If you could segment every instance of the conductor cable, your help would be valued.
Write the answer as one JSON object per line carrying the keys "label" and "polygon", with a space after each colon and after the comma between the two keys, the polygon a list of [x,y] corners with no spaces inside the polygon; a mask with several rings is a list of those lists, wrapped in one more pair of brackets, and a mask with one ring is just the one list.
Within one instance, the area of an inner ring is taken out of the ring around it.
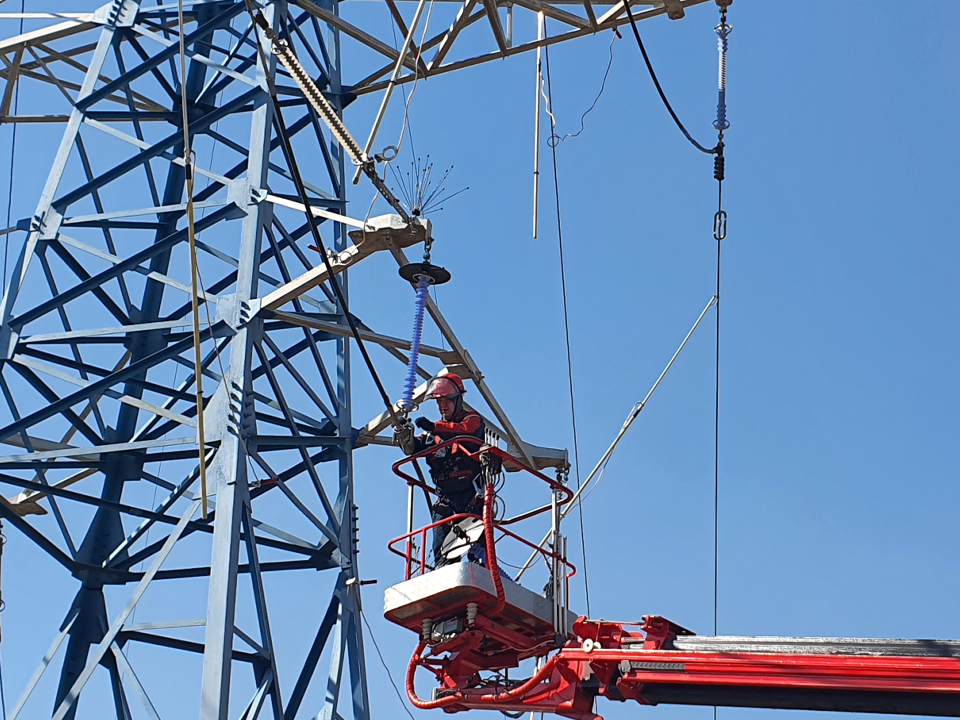
{"label": "conductor cable", "polygon": [[[258,40],[257,47],[258,55],[267,79],[267,87],[274,114],[274,122],[282,151],[290,169],[292,179],[304,208],[308,226],[316,246],[322,250],[324,246],[314,214],[308,210],[311,205],[282,115],[282,109],[276,92],[276,88],[270,76],[269,66],[261,45]],[[327,252],[320,252],[327,274],[328,280],[358,348],[379,393],[394,426],[399,428],[402,422],[377,373],[355,321],[349,310],[345,295],[334,272]],[[258,13],[259,17],[254,16],[251,1],[247,0],[246,4],[252,20],[262,28],[266,21],[264,17]]]}
{"label": "conductor cable", "polygon": [[673,119],[677,126],[692,145],[702,152],[708,154],[717,154],[717,148],[709,149],[697,142],[687,130],[672,107],[663,90],[643,43],[634,17],[630,8],[630,2],[625,2],[624,7],[634,35],[652,80],[664,105]]}

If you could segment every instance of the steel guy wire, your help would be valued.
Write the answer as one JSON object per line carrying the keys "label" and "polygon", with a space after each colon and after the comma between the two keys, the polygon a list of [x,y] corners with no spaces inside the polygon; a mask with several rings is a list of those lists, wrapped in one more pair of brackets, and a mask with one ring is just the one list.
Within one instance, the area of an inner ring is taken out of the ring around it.
{"label": "steel guy wire", "polygon": [[[716,297],[712,296],[683,340],[645,396],[633,406],[624,423],[614,440],[584,481],[582,486],[561,512],[561,518],[565,518],[572,510],[580,498],[583,502],[592,494],[599,482],[613,454],[626,433],[649,402],[710,310],[716,304]],[[535,550],[520,573],[527,569],[541,555]],[[550,535],[546,535],[538,547],[542,547]]]}
{"label": "steel guy wire", "polygon": [[[557,217],[558,242],[567,362],[571,415],[573,435],[575,468],[578,492],[581,487],[578,434],[576,414],[570,333],[562,229],[556,142],[551,142],[552,159]],[[582,502],[578,502],[578,509],[587,615],[591,616],[587,557]],[[549,46],[546,46],[544,55],[546,72],[546,84],[548,101],[552,107],[552,89],[550,69]],[[555,117],[548,111],[551,121],[551,140],[555,137]]]}

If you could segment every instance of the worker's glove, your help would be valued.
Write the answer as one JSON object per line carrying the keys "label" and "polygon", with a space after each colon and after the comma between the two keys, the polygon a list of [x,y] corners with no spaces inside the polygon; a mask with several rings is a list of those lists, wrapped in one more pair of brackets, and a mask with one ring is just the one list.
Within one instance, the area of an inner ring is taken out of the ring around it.
{"label": "worker's glove", "polygon": [[415,453],[416,449],[416,444],[414,434],[414,429],[412,425],[407,422],[403,426],[394,429],[394,439],[396,444],[400,446],[405,455],[411,455]]}
{"label": "worker's glove", "polygon": [[416,426],[423,430],[430,432],[434,432],[435,426],[434,422],[424,417],[419,417],[421,418],[417,418],[415,422]]}

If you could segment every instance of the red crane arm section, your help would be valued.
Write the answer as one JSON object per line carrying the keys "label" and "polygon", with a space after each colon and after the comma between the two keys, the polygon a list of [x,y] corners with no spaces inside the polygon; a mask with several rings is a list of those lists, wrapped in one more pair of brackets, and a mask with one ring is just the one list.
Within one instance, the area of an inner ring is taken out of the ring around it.
{"label": "red crane arm section", "polygon": [[[587,621],[581,617],[573,629],[582,642],[570,641],[549,659],[533,679],[508,686],[499,680],[497,685],[469,686],[476,678],[456,678],[435,669],[442,683],[432,702],[417,699],[409,673],[408,690],[415,705],[422,708],[443,707],[446,712],[474,709],[553,713],[578,720],[599,720],[592,710],[595,697],[653,705],[660,703],[909,714],[960,717],[960,643],[939,641],[903,641],[772,638],[694,638],[690,632],[658,617],[647,617],[642,627],[646,634],[631,632],[624,624]],[[411,671],[418,665],[419,652],[411,662]],[[686,645],[695,646],[696,650],[681,649]]]}

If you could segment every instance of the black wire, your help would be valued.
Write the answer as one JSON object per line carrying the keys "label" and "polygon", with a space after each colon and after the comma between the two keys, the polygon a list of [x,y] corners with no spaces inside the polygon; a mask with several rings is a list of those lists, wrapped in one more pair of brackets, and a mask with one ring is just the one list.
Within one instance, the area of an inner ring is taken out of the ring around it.
{"label": "black wire", "polygon": [[[290,170],[291,176],[301,201],[305,208],[305,213],[311,234],[323,260],[328,276],[328,281],[334,292],[369,372],[380,394],[395,427],[401,425],[400,420],[386,391],[377,373],[360,335],[355,321],[349,310],[345,295],[333,271],[328,255],[324,250],[324,246],[315,217],[309,210],[311,206],[283,119],[282,110],[276,93],[276,89],[269,75],[269,67],[259,42],[258,34],[257,51],[268,80],[268,89],[274,112],[274,122],[280,142],[281,148]],[[258,24],[251,4],[248,0],[246,6],[253,22]]]}
{"label": "black wire", "polygon": [[609,48],[609,60],[598,92],[593,102],[580,118],[580,129],[575,133],[566,133],[558,142],[562,142],[570,138],[577,138],[585,129],[585,118],[593,111],[604,93],[609,74],[611,70],[614,57],[613,51],[615,42],[619,35],[615,29],[613,35]]}
{"label": "black wire", "polygon": [[[556,142],[554,138],[555,123],[551,113],[551,142],[547,143],[551,146],[556,201],[559,251],[567,360],[571,415],[573,428],[574,456],[578,492],[581,486],[577,425],[575,406],[570,333],[562,232]],[[578,501],[578,511],[581,541],[586,606],[588,618],[591,614],[584,522],[582,508],[582,497]],[[545,58],[547,94],[551,112],[553,108],[549,53],[549,45],[545,49]]]}
{"label": "black wire", "polygon": [[[719,557],[719,402],[720,358],[720,315],[721,241],[717,241],[716,309],[716,343],[715,372],[715,483],[714,534],[714,635],[718,634],[718,579]],[[722,198],[722,183],[720,183],[720,193]]]}
{"label": "black wire", "polygon": [[700,151],[709,154],[717,154],[717,148],[709,149],[703,146],[694,139],[684,126],[673,109],[664,92],[658,79],[640,36],[637,25],[631,10],[629,2],[625,2],[624,5],[633,32],[647,68],[663,103],[678,127],[688,140]]}
{"label": "black wire", "polygon": [[370,624],[361,608],[360,613],[363,621],[366,626],[383,667],[387,674],[389,680],[400,702],[408,716],[413,720],[416,720],[404,700],[380,649]]}

